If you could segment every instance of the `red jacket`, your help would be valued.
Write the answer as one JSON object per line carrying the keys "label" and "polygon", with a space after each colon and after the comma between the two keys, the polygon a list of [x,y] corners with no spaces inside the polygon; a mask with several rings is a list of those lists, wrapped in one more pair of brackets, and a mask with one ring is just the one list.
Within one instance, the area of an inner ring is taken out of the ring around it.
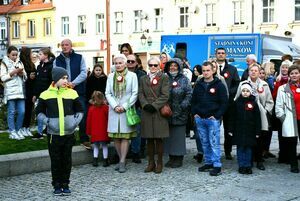
{"label": "red jacket", "polygon": [[107,105],[103,105],[99,106],[90,105],[88,112],[86,123],[86,131],[87,135],[91,136],[91,142],[109,142],[108,131],[107,133],[108,117],[108,107]]}

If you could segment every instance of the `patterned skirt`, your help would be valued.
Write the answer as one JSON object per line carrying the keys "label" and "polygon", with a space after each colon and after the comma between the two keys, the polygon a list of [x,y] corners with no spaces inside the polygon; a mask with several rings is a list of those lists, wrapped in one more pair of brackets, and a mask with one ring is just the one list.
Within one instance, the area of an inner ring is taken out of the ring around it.
{"label": "patterned skirt", "polygon": [[129,139],[133,138],[137,136],[137,132],[135,131],[128,133],[108,133],[108,136],[113,139]]}

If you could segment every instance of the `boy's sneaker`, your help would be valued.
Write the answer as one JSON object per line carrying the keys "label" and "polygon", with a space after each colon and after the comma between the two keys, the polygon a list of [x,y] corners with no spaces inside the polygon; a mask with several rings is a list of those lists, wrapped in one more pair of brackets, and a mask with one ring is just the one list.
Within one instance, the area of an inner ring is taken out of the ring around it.
{"label": "boy's sneaker", "polygon": [[31,139],[34,140],[38,140],[43,139],[43,135],[38,133],[37,133],[33,135]]}
{"label": "boy's sneaker", "polygon": [[221,167],[215,167],[210,171],[209,175],[210,173],[210,176],[219,176],[221,173]]}
{"label": "boy's sneaker", "polygon": [[53,192],[53,193],[55,196],[59,196],[63,195],[63,192],[61,188],[55,188]]}
{"label": "boy's sneaker", "polygon": [[63,195],[67,196],[71,195],[71,191],[70,190],[68,184],[63,184],[62,187],[62,191]]}
{"label": "boy's sneaker", "polygon": [[26,133],[26,136],[30,136],[28,137],[32,136],[32,132],[31,134],[30,128],[24,128],[24,132]]}
{"label": "boy's sneaker", "polygon": [[213,165],[211,164],[205,164],[205,165],[198,168],[198,171],[201,172],[206,172],[213,168]]}

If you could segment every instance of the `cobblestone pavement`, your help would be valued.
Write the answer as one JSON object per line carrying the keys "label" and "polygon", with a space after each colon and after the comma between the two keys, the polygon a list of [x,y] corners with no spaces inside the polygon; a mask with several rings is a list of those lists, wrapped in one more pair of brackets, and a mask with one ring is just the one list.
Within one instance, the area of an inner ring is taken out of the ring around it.
{"label": "cobblestone pavement", "polygon": [[[289,173],[289,165],[277,164],[277,159],[267,159],[265,163],[266,169],[264,172],[253,167],[253,175],[241,175],[237,173],[237,167],[236,156],[233,161],[223,160],[222,176],[214,177],[209,176],[208,173],[200,173],[196,170],[199,165],[192,158],[196,151],[195,142],[188,139],[187,142],[188,153],[184,160],[183,167],[176,169],[164,168],[163,173],[159,175],[152,173],[142,173],[147,163],[145,158],[141,164],[133,164],[129,159],[127,165],[128,171],[123,174],[116,172],[113,165],[107,168],[100,166],[96,168],[89,164],[75,167],[72,170],[70,187],[72,191],[72,196],[56,197],[52,195],[52,188],[50,184],[51,175],[50,172],[45,172],[12,177],[8,178],[0,178],[0,201],[27,200],[131,200],[135,201],[148,200],[152,201],[175,200],[185,200],[189,201],[198,200],[233,200],[244,201],[249,200],[253,201],[260,200],[280,201],[289,200],[300,200],[300,174]],[[271,151],[277,155],[277,140],[273,139]]]}

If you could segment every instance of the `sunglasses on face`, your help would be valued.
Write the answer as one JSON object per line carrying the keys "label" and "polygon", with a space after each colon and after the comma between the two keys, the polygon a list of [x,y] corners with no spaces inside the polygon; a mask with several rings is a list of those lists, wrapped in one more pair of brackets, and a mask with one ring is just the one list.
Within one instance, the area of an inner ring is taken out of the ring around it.
{"label": "sunglasses on face", "polygon": [[132,64],[136,62],[133,60],[127,60],[128,65],[130,62]]}
{"label": "sunglasses on face", "polygon": [[158,67],[158,64],[148,64],[149,67]]}

